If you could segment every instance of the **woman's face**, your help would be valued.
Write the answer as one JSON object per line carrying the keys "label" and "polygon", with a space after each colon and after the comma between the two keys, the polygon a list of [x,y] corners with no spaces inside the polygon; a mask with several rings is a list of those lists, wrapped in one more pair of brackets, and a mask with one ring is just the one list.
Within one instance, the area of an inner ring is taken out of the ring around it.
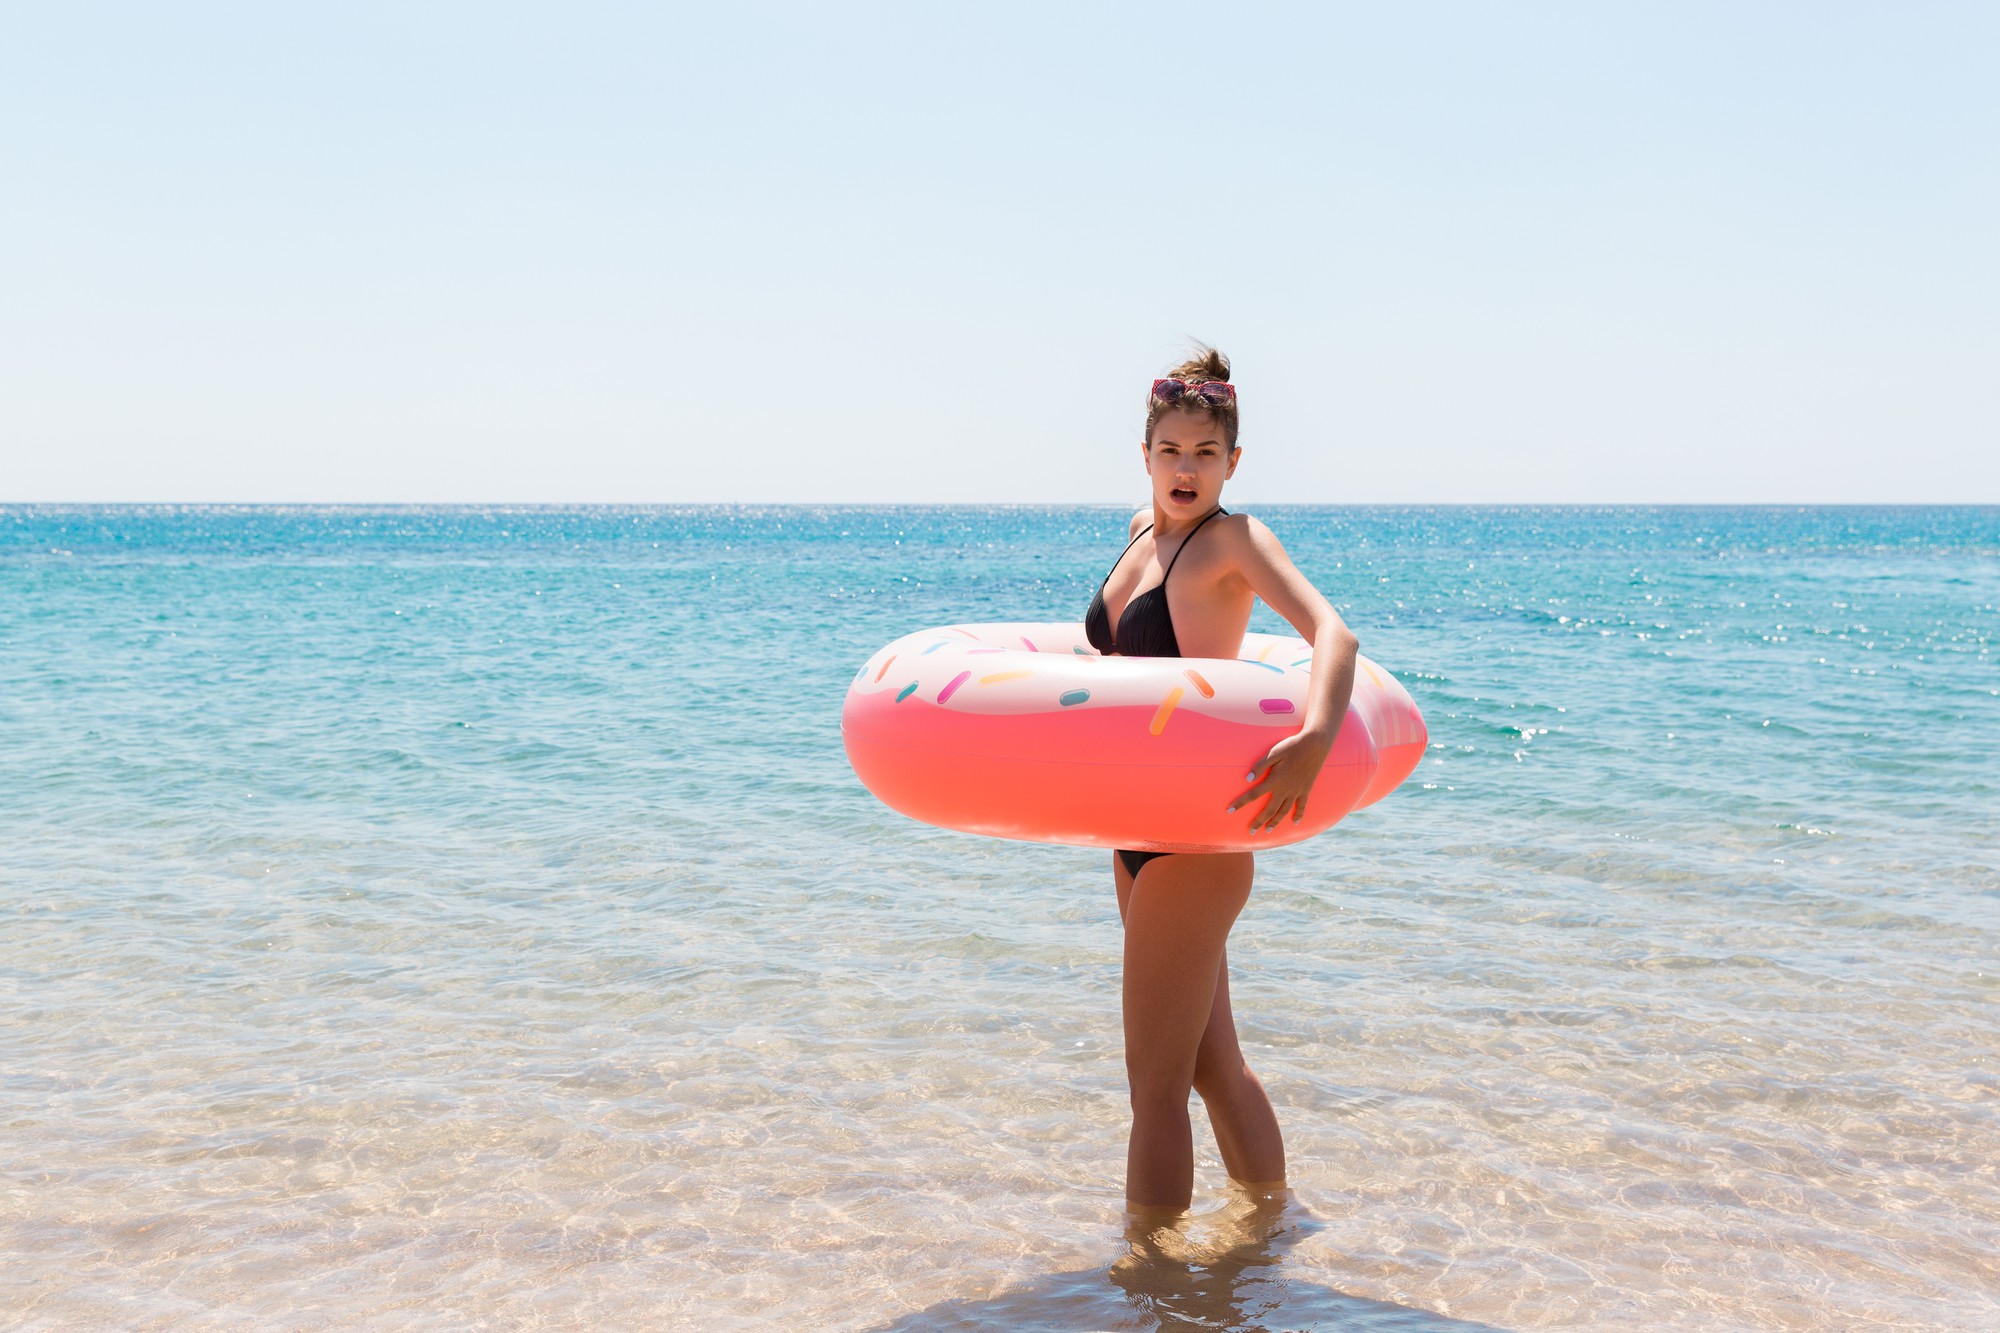
{"label": "woman's face", "polygon": [[1157,507],[1169,514],[1200,515],[1219,504],[1222,485],[1233,474],[1240,451],[1226,448],[1221,423],[1209,414],[1174,408],[1164,413],[1154,425],[1149,446],[1143,449]]}

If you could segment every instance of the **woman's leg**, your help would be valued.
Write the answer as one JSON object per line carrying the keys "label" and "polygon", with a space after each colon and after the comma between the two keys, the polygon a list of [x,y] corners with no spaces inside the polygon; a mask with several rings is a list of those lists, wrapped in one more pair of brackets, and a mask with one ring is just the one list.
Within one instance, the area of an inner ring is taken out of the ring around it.
{"label": "woman's leg", "polygon": [[1255,864],[1250,852],[1207,855],[1174,855],[1151,860],[1128,886],[1121,869],[1116,871],[1125,926],[1123,999],[1126,1060],[1134,1118],[1128,1152],[1127,1201],[1134,1207],[1184,1209],[1191,1204],[1193,1164],[1188,1100],[1222,972],[1226,936],[1249,894]]}
{"label": "woman's leg", "polygon": [[1228,1174],[1240,1184],[1269,1189],[1283,1186],[1286,1169],[1281,1131],[1265,1090],[1241,1052],[1230,1003],[1226,951],[1219,968],[1208,1022],[1197,1052],[1193,1085],[1204,1101]]}

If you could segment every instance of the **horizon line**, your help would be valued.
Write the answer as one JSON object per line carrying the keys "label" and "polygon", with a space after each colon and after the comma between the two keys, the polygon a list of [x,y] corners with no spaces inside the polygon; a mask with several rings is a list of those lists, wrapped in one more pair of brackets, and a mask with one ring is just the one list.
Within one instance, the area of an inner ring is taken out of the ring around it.
{"label": "horizon line", "polygon": [[[340,500],[39,500],[21,501],[0,499],[0,512],[34,509],[192,509],[215,510],[295,509],[355,510],[496,509],[531,511],[596,510],[744,509],[855,510],[912,508],[1006,510],[1042,510],[1068,508],[1138,508],[1125,500],[1019,501],[934,500],[930,501],[772,501],[758,500],[686,501]],[[1393,501],[1241,501],[1259,508],[1427,509],[1523,508],[1556,509],[1963,509],[2000,508],[2000,500],[1807,501],[1803,500],[1570,500],[1515,500]]]}

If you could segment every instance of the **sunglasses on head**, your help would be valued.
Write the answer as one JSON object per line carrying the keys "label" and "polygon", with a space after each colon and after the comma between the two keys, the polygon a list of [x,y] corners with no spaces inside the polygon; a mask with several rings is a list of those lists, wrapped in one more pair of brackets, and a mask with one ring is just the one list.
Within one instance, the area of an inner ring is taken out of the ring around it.
{"label": "sunglasses on head", "polygon": [[1153,381],[1152,396],[1160,401],[1171,404],[1179,401],[1189,393],[1193,393],[1211,406],[1218,407],[1234,402],[1236,394],[1233,384],[1222,382],[1206,382],[1192,385],[1178,378],[1164,378]]}

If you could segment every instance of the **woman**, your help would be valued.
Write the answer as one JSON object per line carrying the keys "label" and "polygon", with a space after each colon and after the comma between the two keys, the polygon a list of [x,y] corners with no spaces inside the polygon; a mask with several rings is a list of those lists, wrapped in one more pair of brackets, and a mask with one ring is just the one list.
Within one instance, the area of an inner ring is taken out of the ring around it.
{"label": "woman", "polygon": [[[1204,348],[1152,386],[1142,450],[1153,501],[1131,519],[1131,540],[1091,602],[1085,630],[1098,652],[1136,656],[1236,657],[1255,599],[1260,597],[1313,645],[1311,689],[1301,732],[1276,744],[1256,765],[1230,811],[1263,802],[1245,818],[1252,833],[1298,818],[1346,712],[1356,667],[1357,639],[1260,521],[1221,509],[1221,490],[1240,462],[1237,401],[1226,357]],[[1125,932],[1123,1015],[1133,1121],[1128,1150],[1127,1203],[1134,1211],[1186,1211],[1192,1199],[1193,1160],[1188,1097],[1191,1088],[1203,1097],[1229,1176],[1253,1192],[1284,1188],[1283,1141],[1270,1102],[1239,1048],[1229,998],[1226,938],[1252,887],[1252,853],[1170,854],[1118,851],[1112,869]]]}

